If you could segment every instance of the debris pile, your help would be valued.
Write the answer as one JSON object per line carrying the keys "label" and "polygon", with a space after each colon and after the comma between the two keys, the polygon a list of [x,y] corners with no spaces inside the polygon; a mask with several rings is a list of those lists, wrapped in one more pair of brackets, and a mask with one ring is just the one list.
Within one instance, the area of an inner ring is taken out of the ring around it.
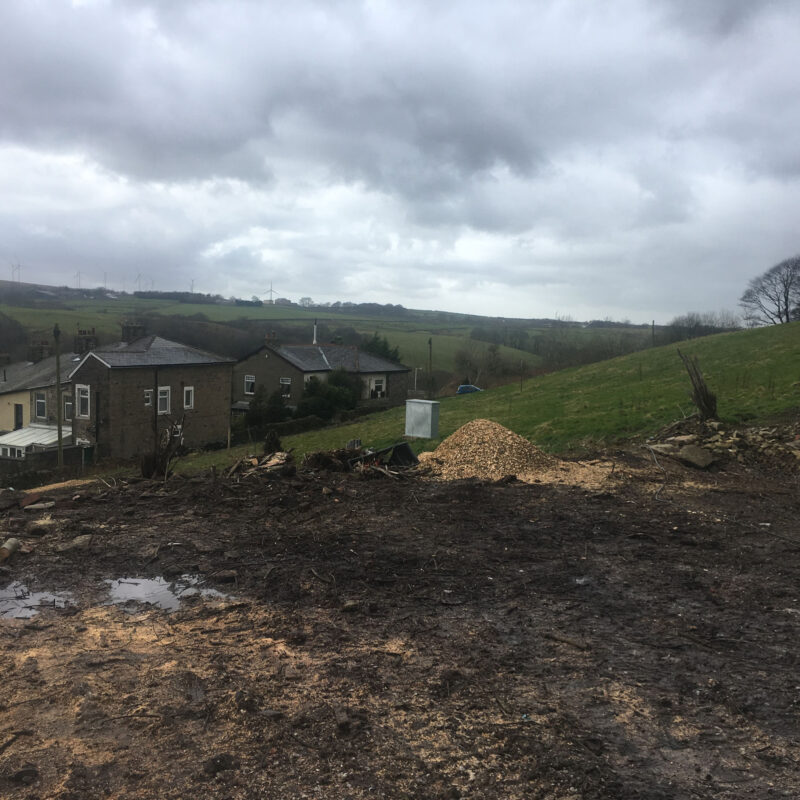
{"label": "debris pile", "polygon": [[270,453],[261,457],[251,456],[243,457],[232,465],[225,473],[225,477],[230,478],[235,476],[240,477],[247,477],[255,474],[264,475],[268,474],[287,477],[295,474],[296,469],[291,452],[280,451],[274,453]]}
{"label": "debris pile", "polygon": [[345,449],[307,453],[303,460],[302,465],[305,469],[343,472],[354,471],[362,477],[374,477],[378,475],[400,479],[406,471],[417,465],[418,459],[407,442],[400,442],[378,450],[367,448]]}
{"label": "debris pile", "polygon": [[[691,418],[671,424],[663,429],[650,440],[649,448],[658,454],[670,456],[695,466],[706,466],[715,461],[736,461],[742,464],[766,460],[778,460],[790,468],[800,467],[800,424],[779,425],[770,427],[748,427],[729,429],[719,421],[704,422]],[[685,457],[690,451],[704,454],[706,463],[696,463]]]}
{"label": "debris pile", "polygon": [[485,480],[500,480],[509,476],[516,476],[550,470],[558,461],[539,449],[529,441],[497,423],[486,419],[478,419],[467,423],[446,439],[431,453],[420,453],[420,462],[429,469],[433,475],[448,480],[454,480],[473,477]]}

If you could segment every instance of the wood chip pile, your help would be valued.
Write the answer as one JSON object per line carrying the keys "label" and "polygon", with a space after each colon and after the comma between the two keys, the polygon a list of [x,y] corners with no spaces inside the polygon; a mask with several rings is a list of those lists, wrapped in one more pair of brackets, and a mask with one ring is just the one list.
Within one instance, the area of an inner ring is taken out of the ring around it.
{"label": "wood chip pile", "polygon": [[499,480],[507,476],[529,474],[548,470],[555,466],[557,461],[527,440],[499,424],[485,419],[478,419],[467,423],[446,439],[432,452],[420,454],[420,463],[431,470],[433,475],[448,480],[454,480],[473,477],[485,480]]}

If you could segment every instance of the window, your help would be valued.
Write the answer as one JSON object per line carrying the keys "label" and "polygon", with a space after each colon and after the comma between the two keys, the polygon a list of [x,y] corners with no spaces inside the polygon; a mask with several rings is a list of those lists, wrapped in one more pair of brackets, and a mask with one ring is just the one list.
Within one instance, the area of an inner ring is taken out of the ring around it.
{"label": "window", "polygon": [[73,399],[71,395],[64,394],[63,397],[63,419],[68,422],[73,419],[74,407]]}
{"label": "window", "polygon": [[280,380],[281,396],[284,398],[291,398],[291,387],[292,379],[281,377]]}
{"label": "window", "polygon": [[184,409],[194,409],[194,386],[185,386],[183,392],[184,398],[183,403]]}
{"label": "window", "polygon": [[86,385],[76,385],[76,391],[77,417],[82,418],[90,418],[90,387]]}
{"label": "window", "polygon": [[385,397],[385,382],[383,377],[379,378],[370,378],[370,397],[373,399]]}
{"label": "window", "polygon": [[171,388],[168,386],[158,388],[158,414],[166,414],[170,413],[171,403]]}
{"label": "window", "polygon": [[35,392],[35,414],[37,418],[46,418],[47,414],[46,403],[46,397],[44,392]]}
{"label": "window", "polygon": [[247,395],[253,395],[255,392],[255,375],[245,375],[244,380],[244,393]]}
{"label": "window", "polygon": [[153,403],[153,389],[145,389],[144,392],[144,407],[152,407]]}

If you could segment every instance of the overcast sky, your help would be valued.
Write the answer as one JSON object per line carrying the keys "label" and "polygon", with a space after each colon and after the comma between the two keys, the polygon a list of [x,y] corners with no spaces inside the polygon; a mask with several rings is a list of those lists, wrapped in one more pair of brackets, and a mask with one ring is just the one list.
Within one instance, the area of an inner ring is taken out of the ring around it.
{"label": "overcast sky", "polygon": [[748,279],[800,249],[800,2],[743,0],[470,1],[223,0],[1,0],[0,5],[0,275],[43,283],[110,287],[172,289],[264,297],[272,282],[280,297],[379,302],[503,316],[561,316],[665,321],[687,311],[734,309]]}

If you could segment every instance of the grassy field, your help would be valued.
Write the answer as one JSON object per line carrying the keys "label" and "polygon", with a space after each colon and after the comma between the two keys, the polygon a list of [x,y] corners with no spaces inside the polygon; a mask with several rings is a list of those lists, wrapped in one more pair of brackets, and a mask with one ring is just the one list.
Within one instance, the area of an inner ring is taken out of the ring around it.
{"label": "grassy field", "polygon": [[[423,320],[399,320],[383,317],[360,316],[329,312],[323,309],[308,310],[275,306],[249,307],[245,306],[188,304],[123,296],[117,300],[71,300],[56,308],[45,305],[28,307],[0,304],[0,312],[18,321],[30,331],[32,340],[49,338],[56,322],[68,338],[78,329],[95,328],[103,342],[118,339],[124,318],[145,314],[188,317],[201,314],[211,322],[226,323],[241,319],[262,320],[298,327],[298,341],[309,341],[314,320],[326,323],[330,328],[349,327],[368,335],[377,332],[400,350],[402,362],[411,367],[428,367],[428,339],[433,337],[433,368],[453,373],[456,369],[455,353],[466,346],[485,350],[488,345],[469,339],[470,326],[456,324],[452,318],[439,319],[435,313],[419,314]],[[523,361],[529,367],[539,365],[540,359],[531,353],[502,346],[499,353],[514,366]]]}
{"label": "grassy field", "polygon": [[[489,344],[469,339],[469,329],[459,336],[453,333],[443,334],[420,330],[410,331],[400,330],[385,324],[377,331],[388,340],[390,346],[399,348],[403,361],[407,366],[427,369],[428,361],[428,341],[432,338],[433,369],[451,372],[456,371],[456,353],[466,347],[474,352],[487,350]],[[522,362],[528,367],[537,366],[542,359],[531,353],[500,345],[499,350],[500,356],[515,366]],[[360,324],[356,329],[363,333],[371,334],[375,329]]]}
{"label": "grassy field", "polygon": [[[414,441],[416,451],[434,449],[442,439],[473,418],[493,419],[552,452],[578,451],[616,440],[650,434],[669,422],[693,412],[689,394],[692,387],[674,344],[576,369],[559,372],[477,394],[441,399],[439,439]],[[732,423],[765,419],[791,409],[800,409],[800,322],[697,339],[680,344],[683,353],[696,356],[711,390],[717,394],[720,419]],[[355,423],[284,438],[284,446],[293,448],[298,456],[310,451],[340,448],[348,439],[359,438],[368,446],[381,447],[403,439],[405,408],[400,407]],[[189,470],[207,467],[214,459],[208,455],[191,458],[183,466]],[[216,454],[221,464],[256,448],[245,446],[230,454]]]}

